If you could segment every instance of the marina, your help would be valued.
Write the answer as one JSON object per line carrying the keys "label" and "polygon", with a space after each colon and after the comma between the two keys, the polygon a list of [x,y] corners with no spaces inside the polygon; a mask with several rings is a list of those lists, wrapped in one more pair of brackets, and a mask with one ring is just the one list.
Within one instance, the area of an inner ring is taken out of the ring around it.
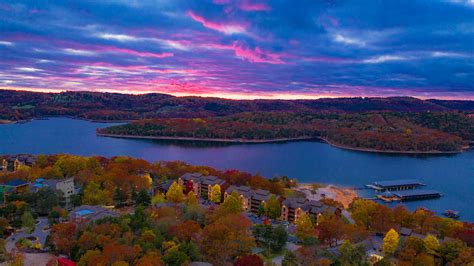
{"label": "marina", "polygon": [[404,191],[400,191],[392,192],[387,191],[381,194],[377,195],[377,199],[378,198],[386,202],[401,201],[407,201],[422,200],[438,198],[442,196],[440,192],[432,190],[408,190]]}
{"label": "marina", "polygon": [[366,187],[382,192],[385,191],[391,191],[410,190],[417,189],[423,186],[425,186],[426,185],[418,180],[412,179],[403,179],[401,180],[393,180],[381,181],[377,181],[372,184],[366,185]]}

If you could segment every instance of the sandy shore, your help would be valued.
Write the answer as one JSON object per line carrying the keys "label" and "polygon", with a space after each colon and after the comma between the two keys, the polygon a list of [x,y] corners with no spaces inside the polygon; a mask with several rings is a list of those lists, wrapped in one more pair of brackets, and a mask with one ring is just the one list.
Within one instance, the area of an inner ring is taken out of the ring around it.
{"label": "sandy shore", "polygon": [[300,184],[294,189],[301,192],[305,194],[306,198],[310,200],[319,200],[323,198],[330,198],[335,200],[343,204],[344,208],[348,208],[352,201],[358,197],[358,195],[354,189],[347,188],[343,188],[332,185],[328,185],[323,187],[321,187],[314,189],[312,184]]}

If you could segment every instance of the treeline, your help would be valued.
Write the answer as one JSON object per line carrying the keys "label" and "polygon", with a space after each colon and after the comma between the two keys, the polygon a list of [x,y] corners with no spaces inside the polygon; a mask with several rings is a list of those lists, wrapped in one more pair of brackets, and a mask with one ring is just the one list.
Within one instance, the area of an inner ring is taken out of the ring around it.
{"label": "treeline", "polygon": [[418,113],[383,112],[350,113],[252,112],[220,117],[186,119],[182,118],[168,119],[150,119],[133,122],[125,125],[114,126],[97,130],[102,134],[160,137],[180,137],[202,139],[221,139],[266,140],[321,137],[333,144],[351,148],[370,149],[385,151],[407,151],[422,152],[437,151],[446,152],[459,151],[466,145],[466,141],[474,139],[474,119],[465,113],[456,112]]}
{"label": "treeline", "polygon": [[474,111],[474,101],[423,100],[407,97],[373,98],[343,98],[308,100],[234,100],[215,98],[189,97],[176,97],[164,94],[153,94],[135,95],[111,93],[85,92],[39,93],[29,92],[0,90],[0,120],[23,120],[47,116],[70,116],[95,120],[133,120],[151,118],[189,118],[223,116],[246,112],[272,111],[323,112],[340,113],[345,112],[352,113],[374,111],[410,112],[443,111]]}
{"label": "treeline", "polygon": [[[199,172],[206,175],[216,175],[232,184],[248,185],[254,188],[268,189],[277,194],[294,185],[295,181],[285,177],[269,179],[235,170],[219,171],[207,166],[195,166],[180,162],[162,162],[150,163],[144,160],[125,157],[82,157],[70,155],[39,156],[32,167],[23,167],[14,173],[0,174],[0,181],[19,178],[31,181],[39,177],[50,179],[73,177],[83,190],[74,204],[105,205],[114,204],[121,215],[101,219],[86,225],[67,222],[68,211],[57,206],[58,202],[41,195],[31,198],[28,194],[10,195],[6,204],[0,207],[0,231],[11,227],[33,231],[35,227],[33,215],[49,213],[51,230],[46,242],[51,252],[66,255],[80,265],[186,265],[192,261],[205,261],[217,265],[267,265],[277,256],[284,254],[282,265],[369,265],[372,239],[385,235],[379,253],[385,257],[375,265],[471,265],[474,261],[474,224],[440,217],[423,208],[412,212],[400,205],[392,208],[371,201],[359,199],[353,202],[348,210],[354,222],[350,222],[344,217],[328,211],[317,218],[304,214],[296,222],[295,230],[289,230],[282,225],[272,225],[268,213],[261,224],[253,224],[244,213],[238,194],[234,193],[227,197],[221,205],[202,206],[192,191],[184,195],[183,188],[175,183],[175,192],[171,187],[165,195],[160,192],[150,195],[150,187],[169,179],[175,180],[184,173]],[[289,238],[297,238],[298,248],[294,250],[284,250]],[[411,229],[413,233],[403,239],[395,230],[400,232],[402,227]],[[0,238],[0,260],[6,257],[5,240]],[[259,255],[251,254],[255,246],[263,250]],[[132,200],[132,205],[121,208],[121,202]],[[281,211],[279,202],[275,201],[276,211]],[[266,206],[270,209],[271,199]],[[40,207],[43,213],[37,213]]]}

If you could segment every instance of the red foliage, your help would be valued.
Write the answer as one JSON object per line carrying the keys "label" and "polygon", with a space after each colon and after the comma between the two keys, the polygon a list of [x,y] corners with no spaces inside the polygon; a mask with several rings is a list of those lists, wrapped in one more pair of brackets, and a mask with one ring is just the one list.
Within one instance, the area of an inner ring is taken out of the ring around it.
{"label": "red foliage", "polygon": [[234,266],[263,266],[264,264],[262,259],[257,255],[251,254],[253,255],[249,255],[243,256],[238,258],[234,264]]}

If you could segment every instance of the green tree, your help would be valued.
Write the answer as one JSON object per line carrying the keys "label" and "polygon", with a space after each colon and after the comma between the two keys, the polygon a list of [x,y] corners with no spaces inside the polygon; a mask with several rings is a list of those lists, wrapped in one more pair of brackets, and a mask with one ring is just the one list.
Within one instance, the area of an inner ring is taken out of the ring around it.
{"label": "green tree", "polygon": [[280,203],[276,197],[272,195],[269,199],[267,203],[265,205],[265,213],[269,218],[276,219],[280,217],[281,215],[281,207]]}
{"label": "green tree", "polygon": [[267,225],[259,224],[254,227],[253,232],[256,239],[259,239],[267,250],[273,253],[277,253],[281,252],[286,243],[288,239],[288,234],[285,228],[280,225],[274,228],[272,225]]}
{"label": "green tree", "polygon": [[116,186],[114,193],[113,199],[116,205],[118,206],[122,206],[125,202],[127,198],[125,193],[123,192],[121,188],[117,187]]}
{"label": "green tree", "polygon": [[211,189],[211,196],[210,201],[214,202],[215,203],[220,203],[221,201],[221,187],[217,184],[215,184]]}
{"label": "green tree", "polygon": [[296,230],[295,235],[302,240],[312,237],[314,234],[314,227],[312,222],[308,214],[304,213],[299,217],[298,218],[296,222]]}
{"label": "green tree", "polygon": [[136,202],[137,205],[149,206],[151,202],[151,199],[146,189],[141,189],[137,197]]}
{"label": "green tree", "polygon": [[296,255],[292,252],[288,250],[289,251],[286,251],[281,264],[283,266],[298,266],[299,264]]}
{"label": "green tree", "polygon": [[366,258],[364,247],[365,246],[359,245],[354,245],[348,241],[344,241],[342,245],[339,248],[340,255],[339,258],[341,265],[354,266],[364,265],[368,265]]}
{"label": "green tree", "polygon": [[57,192],[49,188],[42,188],[35,193],[36,203],[35,210],[36,210],[38,214],[45,215],[51,212],[52,208],[58,206],[59,204],[59,198]]}
{"label": "green tree", "polygon": [[176,266],[180,266],[184,264],[185,262],[189,261],[189,258],[186,253],[183,252],[179,250],[175,250],[173,249],[172,251],[166,252],[162,259],[167,264],[165,265]]}
{"label": "green tree", "polygon": [[168,201],[175,203],[180,203],[182,202],[184,198],[183,189],[178,183],[174,181],[171,185],[166,193],[166,197]]}
{"label": "green tree", "polygon": [[35,229],[35,220],[31,213],[29,211],[25,211],[22,215],[21,218],[22,226],[25,230],[26,233],[32,233]]}
{"label": "green tree", "polygon": [[385,254],[388,255],[393,255],[396,250],[398,246],[400,240],[399,235],[393,228],[389,230],[385,236],[383,242],[383,249]]}

